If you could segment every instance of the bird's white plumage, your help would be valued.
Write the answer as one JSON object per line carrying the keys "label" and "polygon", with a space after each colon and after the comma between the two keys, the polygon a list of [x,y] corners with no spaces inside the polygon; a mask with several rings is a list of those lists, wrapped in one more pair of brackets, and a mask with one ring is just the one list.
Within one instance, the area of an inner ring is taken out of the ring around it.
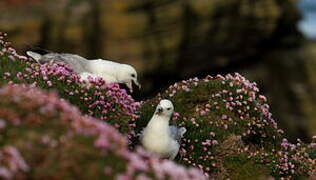
{"label": "bird's white plumage", "polygon": [[41,64],[55,62],[63,62],[71,66],[74,70],[74,71],[80,75],[82,80],[88,80],[89,75],[91,78],[100,77],[105,80],[106,84],[115,83],[122,83],[127,85],[131,92],[133,91],[132,86],[132,82],[133,82],[140,87],[140,84],[138,83],[136,70],[131,66],[127,64],[123,64],[107,60],[100,59],[90,60],[84,58],[78,55],[72,54],[49,53],[44,55],[41,55],[35,52],[27,51],[26,54],[31,57],[39,63]]}
{"label": "bird's white plumage", "polygon": [[184,127],[178,128],[174,126],[170,127],[169,124],[170,119],[173,113],[174,109],[172,102],[168,100],[162,100],[157,107],[155,112],[153,116],[146,127],[143,132],[141,141],[144,147],[148,150],[165,158],[174,159],[178,153],[180,147],[179,140],[187,130]]}
{"label": "bird's white plumage", "polygon": [[89,65],[89,67],[90,71],[95,72],[93,73],[102,76],[109,75],[115,77],[116,77],[117,72],[119,71],[120,67],[121,64],[112,62],[107,60],[104,60],[99,59],[95,60],[90,60]]}
{"label": "bird's white plumage", "polygon": [[[82,81],[89,82],[89,77],[91,78],[95,78],[102,77],[95,74],[92,74],[87,72],[83,72],[83,73],[78,74],[80,75],[80,78]],[[115,83],[117,81],[115,77],[108,75],[110,76],[103,76],[103,78],[101,79],[106,80],[104,81],[110,84],[111,83]]]}

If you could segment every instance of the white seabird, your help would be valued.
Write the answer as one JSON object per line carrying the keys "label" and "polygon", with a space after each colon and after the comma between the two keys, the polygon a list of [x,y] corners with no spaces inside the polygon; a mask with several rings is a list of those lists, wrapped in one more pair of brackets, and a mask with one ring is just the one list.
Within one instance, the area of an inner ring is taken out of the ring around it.
{"label": "white seabird", "polygon": [[160,101],[153,116],[147,125],[143,132],[141,136],[141,142],[147,150],[156,154],[163,158],[168,158],[172,160],[175,158],[178,153],[180,146],[180,141],[186,131],[184,127],[169,126],[169,122],[172,115],[174,111],[174,107],[171,101],[166,99]]}
{"label": "white seabird", "polygon": [[67,64],[72,67],[74,71],[80,75],[82,80],[87,80],[89,76],[94,77],[100,77],[105,80],[106,84],[117,83],[122,83],[126,85],[132,93],[133,92],[132,83],[133,81],[139,88],[141,87],[137,79],[137,73],[134,67],[127,64],[123,64],[107,60],[99,59],[95,59],[89,60],[78,55],[65,53],[47,53],[42,55],[38,53],[31,51],[27,51],[26,54],[32,58],[40,64],[49,63],[59,62],[63,62]]}

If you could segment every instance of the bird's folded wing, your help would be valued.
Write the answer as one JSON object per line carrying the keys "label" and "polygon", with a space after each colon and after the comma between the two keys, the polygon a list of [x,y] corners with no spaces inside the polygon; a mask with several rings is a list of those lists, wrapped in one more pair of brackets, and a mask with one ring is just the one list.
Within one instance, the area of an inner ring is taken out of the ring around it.
{"label": "bird's folded wing", "polygon": [[62,62],[69,65],[76,73],[88,72],[92,73],[94,72],[90,72],[88,68],[88,60],[78,55],[65,53],[50,53],[42,55],[38,53],[30,51],[27,51],[27,55],[31,57],[39,63],[39,64],[52,63]]}
{"label": "bird's folded wing", "polygon": [[78,55],[72,54],[52,54],[50,58],[50,59],[54,59],[55,62],[63,62],[69,65],[73,68],[75,72],[79,73],[79,74],[83,72],[88,72],[92,73],[94,72],[90,72],[88,68],[88,63],[87,59],[84,58]]}
{"label": "bird's folded wing", "polygon": [[142,141],[144,136],[143,134],[145,129],[142,129],[139,135],[139,140]]}
{"label": "bird's folded wing", "polygon": [[186,131],[187,130],[183,127],[180,128],[176,126],[172,125],[173,126],[169,126],[170,130],[170,134],[171,138],[179,142],[180,142],[181,139]]}

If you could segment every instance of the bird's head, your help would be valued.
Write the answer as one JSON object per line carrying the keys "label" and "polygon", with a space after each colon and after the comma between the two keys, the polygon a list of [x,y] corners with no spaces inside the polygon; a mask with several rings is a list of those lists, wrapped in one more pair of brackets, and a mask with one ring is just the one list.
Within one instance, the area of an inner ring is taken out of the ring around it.
{"label": "bird's head", "polygon": [[164,100],[161,100],[156,109],[155,113],[156,115],[161,116],[171,117],[174,111],[174,107],[171,101],[166,99],[162,99]]}
{"label": "bird's head", "polygon": [[133,81],[140,89],[141,87],[137,79],[137,73],[134,67],[131,66],[126,64],[122,64],[122,69],[121,67],[120,72],[117,78],[118,78],[119,83],[124,83],[128,87],[131,92],[133,92],[133,88],[132,85]]}

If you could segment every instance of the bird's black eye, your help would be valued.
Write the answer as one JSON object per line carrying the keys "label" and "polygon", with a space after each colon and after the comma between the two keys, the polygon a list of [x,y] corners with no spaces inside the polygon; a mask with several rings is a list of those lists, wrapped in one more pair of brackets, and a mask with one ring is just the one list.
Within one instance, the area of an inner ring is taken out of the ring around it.
{"label": "bird's black eye", "polygon": [[131,77],[135,78],[135,74],[131,74]]}
{"label": "bird's black eye", "polygon": [[171,108],[167,108],[167,110],[171,110]]}

